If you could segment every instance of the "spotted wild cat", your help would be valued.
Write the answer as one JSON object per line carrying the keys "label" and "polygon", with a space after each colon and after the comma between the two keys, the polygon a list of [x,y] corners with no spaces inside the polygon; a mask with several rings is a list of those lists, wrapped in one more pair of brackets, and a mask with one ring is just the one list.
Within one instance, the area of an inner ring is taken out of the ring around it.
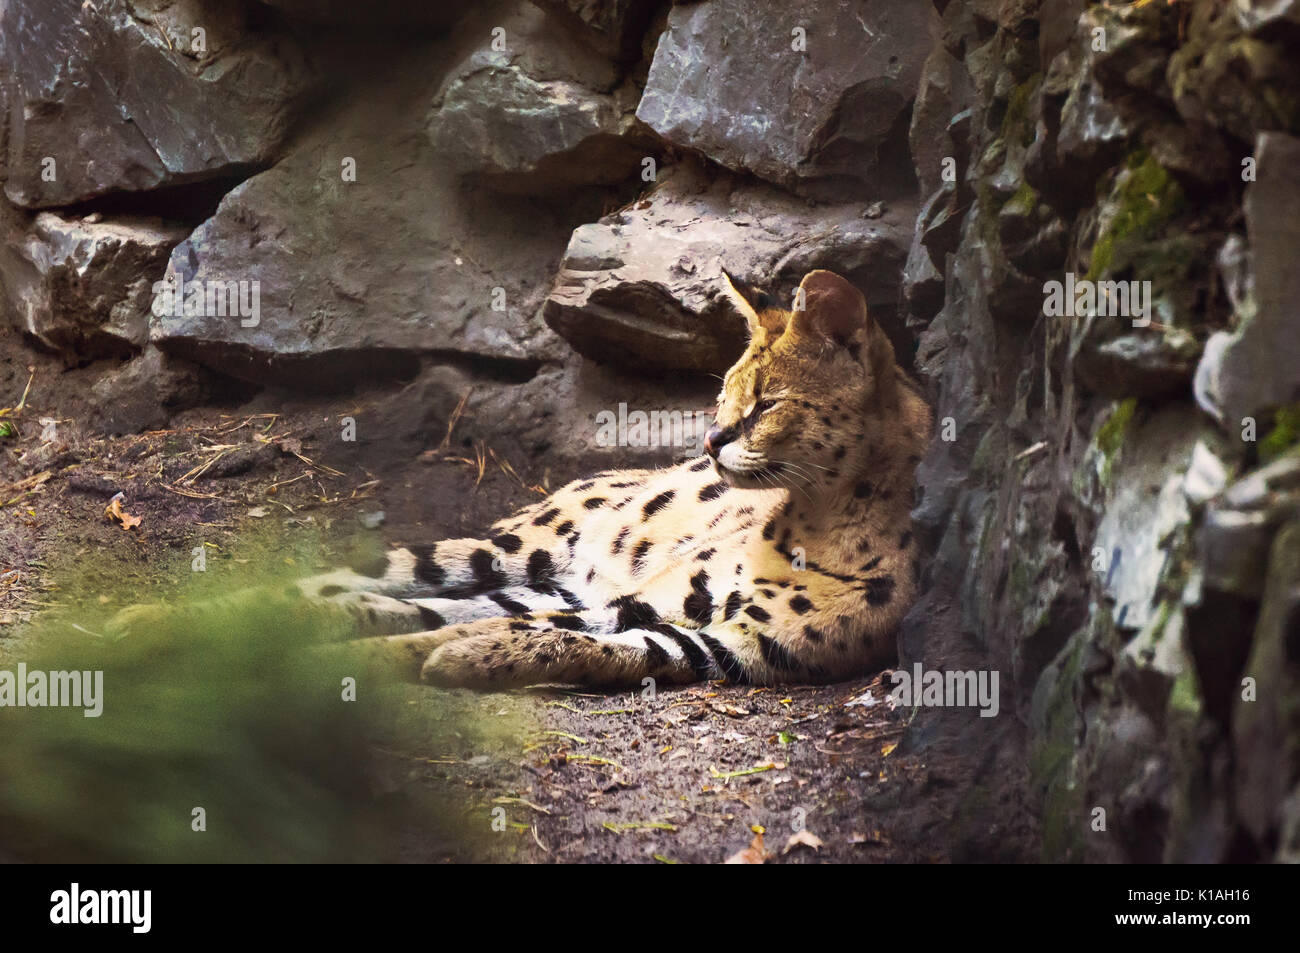
{"label": "spotted wild cat", "polygon": [[889,339],[869,318],[864,297],[851,283],[827,271],[813,271],[801,282],[803,308],[790,313],[728,281],[727,293],[749,322],[749,346],[724,378],[715,424],[705,438],[706,455],[664,470],[610,470],[576,482],[496,523],[484,538],[454,539],[391,551],[383,567],[368,573],[344,570],[300,581],[295,596],[350,612],[359,639],[348,644],[392,661],[409,676],[434,685],[497,689],[540,683],[609,687],[638,685],[647,676],[668,684],[717,679],[759,684],[836,680],[891,662],[896,628],[915,597],[916,554],[910,518],[915,468],[930,434],[931,412],[895,359]]}

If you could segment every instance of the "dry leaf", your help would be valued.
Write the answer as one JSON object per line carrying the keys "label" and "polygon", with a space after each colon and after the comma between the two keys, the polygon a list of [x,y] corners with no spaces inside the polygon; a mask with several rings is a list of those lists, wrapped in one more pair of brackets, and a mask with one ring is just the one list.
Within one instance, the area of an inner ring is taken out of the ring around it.
{"label": "dry leaf", "polygon": [[728,703],[710,702],[709,707],[716,712],[734,718],[746,717],[750,714],[749,710]]}
{"label": "dry leaf", "polygon": [[822,840],[806,830],[802,830],[790,836],[787,841],[782,851],[782,854],[787,854],[796,847],[801,846],[806,846],[818,850],[824,845]]}
{"label": "dry leaf", "polygon": [[763,864],[771,855],[765,850],[763,834],[761,832],[756,834],[750,846],[734,854],[726,859],[725,864]]}
{"label": "dry leaf", "polygon": [[139,526],[142,522],[142,518],[130,515],[122,509],[123,495],[119,493],[114,496],[105,510],[105,515],[119,522],[125,531]]}

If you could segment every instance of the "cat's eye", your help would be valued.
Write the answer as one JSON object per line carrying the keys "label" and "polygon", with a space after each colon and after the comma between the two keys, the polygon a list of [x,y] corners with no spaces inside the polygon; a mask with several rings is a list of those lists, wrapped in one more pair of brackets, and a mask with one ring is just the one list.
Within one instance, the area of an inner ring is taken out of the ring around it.
{"label": "cat's eye", "polygon": [[761,415],[774,407],[779,402],[775,399],[763,399],[756,402],[753,412],[755,416]]}

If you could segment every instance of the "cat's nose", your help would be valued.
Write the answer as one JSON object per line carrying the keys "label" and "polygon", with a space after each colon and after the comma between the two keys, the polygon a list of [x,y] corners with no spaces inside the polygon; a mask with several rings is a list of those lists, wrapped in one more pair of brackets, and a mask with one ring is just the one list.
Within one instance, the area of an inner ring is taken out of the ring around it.
{"label": "cat's nose", "polygon": [[738,430],[735,426],[723,428],[715,424],[705,433],[704,446],[705,453],[712,457],[716,457],[721,448],[735,439],[738,434]]}

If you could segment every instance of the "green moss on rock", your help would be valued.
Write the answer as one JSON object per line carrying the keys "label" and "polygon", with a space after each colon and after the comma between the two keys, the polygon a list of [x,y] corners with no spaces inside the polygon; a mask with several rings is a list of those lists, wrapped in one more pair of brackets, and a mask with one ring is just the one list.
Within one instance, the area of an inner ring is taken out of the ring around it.
{"label": "green moss on rock", "polygon": [[1109,485],[1115,459],[1123,446],[1128,428],[1136,411],[1137,405],[1137,398],[1127,398],[1117,404],[1105,421],[1099,428],[1095,440],[1096,447],[1102,458],[1101,473],[1103,483]]}
{"label": "green moss on rock", "polygon": [[1261,463],[1269,463],[1281,456],[1290,448],[1300,442],[1300,402],[1280,408],[1274,415],[1272,429],[1259,441],[1258,452]]}
{"label": "green moss on rock", "polygon": [[1040,193],[1026,182],[1003,204],[1001,214],[1027,218],[1035,214]]}
{"label": "green moss on rock", "polygon": [[1017,142],[1026,147],[1033,143],[1035,137],[1033,125],[1030,121],[1029,104],[1042,79],[1040,72],[1014,88],[1009,96],[1007,108],[1000,130],[1001,138],[1008,142]]}
{"label": "green moss on rock", "polygon": [[1183,191],[1165,168],[1146,152],[1140,150],[1130,156],[1108,199],[1117,205],[1116,212],[1093,246],[1087,279],[1096,280],[1107,272],[1114,258],[1117,247],[1123,243],[1148,240],[1154,237],[1157,229],[1182,209],[1185,203]]}

